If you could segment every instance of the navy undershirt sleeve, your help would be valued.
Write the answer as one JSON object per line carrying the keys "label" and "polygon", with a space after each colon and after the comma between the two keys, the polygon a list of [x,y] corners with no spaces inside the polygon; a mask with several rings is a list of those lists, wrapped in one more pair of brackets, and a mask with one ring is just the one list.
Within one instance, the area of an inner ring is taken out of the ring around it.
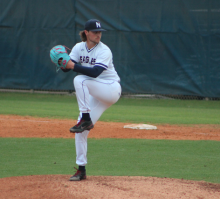
{"label": "navy undershirt sleeve", "polygon": [[93,68],[81,66],[82,65],[75,64],[73,71],[81,73],[90,77],[94,77],[95,78],[99,76],[104,70],[106,70],[105,68],[98,66],[94,66]]}
{"label": "navy undershirt sleeve", "polygon": [[[78,72],[85,75],[96,78],[97,77],[105,70],[106,70],[105,68],[98,66],[94,66],[93,68],[87,67],[82,66],[78,64],[73,60],[71,58],[71,62],[72,60],[75,64],[73,71]],[[68,72],[72,69],[62,69],[63,72]]]}

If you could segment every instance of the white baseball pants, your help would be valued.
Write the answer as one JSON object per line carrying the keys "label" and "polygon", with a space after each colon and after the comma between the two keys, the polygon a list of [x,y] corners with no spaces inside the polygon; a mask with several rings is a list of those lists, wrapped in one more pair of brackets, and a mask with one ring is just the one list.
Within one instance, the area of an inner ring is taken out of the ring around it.
{"label": "white baseball pants", "polygon": [[[79,75],[74,78],[73,84],[75,88],[80,114],[78,119],[78,123],[79,122],[83,113],[90,113],[90,117],[94,125],[98,120],[103,112],[113,104],[117,102],[121,95],[121,88],[120,84],[116,81],[112,80],[94,79],[84,75]],[[80,166],[85,166],[87,163],[87,137],[90,131],[86,130],[81,133],[75,133],[76,160],[76,164]]]}

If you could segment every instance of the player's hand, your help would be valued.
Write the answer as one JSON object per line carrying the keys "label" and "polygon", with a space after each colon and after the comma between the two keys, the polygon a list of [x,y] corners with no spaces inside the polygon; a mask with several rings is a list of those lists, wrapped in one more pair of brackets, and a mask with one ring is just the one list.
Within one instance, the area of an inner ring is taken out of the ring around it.
{"label": "player's hand", "polygon": [[74,69],[75,63],[70,60],[69,60],[66,66],[66,69],[72,69],[73,70]]}
{"label": "player's hand", "polygon": [[61,57],[58,61],[58,64],[61,65],[63,57],[62,59]]}
{"label": "player's hand", "polygon": [[[66,69],[74,69],[74,65],[75,65],[70,59],[66,66]],[[59,66],[62,62],[63,58],[60,58],[58,61]]]}

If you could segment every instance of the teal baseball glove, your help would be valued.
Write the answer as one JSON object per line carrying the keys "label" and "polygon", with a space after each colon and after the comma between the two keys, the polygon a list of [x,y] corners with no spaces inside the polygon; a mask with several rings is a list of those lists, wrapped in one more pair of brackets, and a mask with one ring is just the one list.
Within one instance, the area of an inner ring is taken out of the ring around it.
{"label": "teal baseball glove", "polygon": [[50,51],[50,57],[52,62],[57,66],[56,68],[56,72],[57,72],[61,69],[59,68],[65,69],[67,64],[70,59],[69,54],[68,56],[67,51],[65,47],[61,45],[56,45],[58,46],[54,46]]}

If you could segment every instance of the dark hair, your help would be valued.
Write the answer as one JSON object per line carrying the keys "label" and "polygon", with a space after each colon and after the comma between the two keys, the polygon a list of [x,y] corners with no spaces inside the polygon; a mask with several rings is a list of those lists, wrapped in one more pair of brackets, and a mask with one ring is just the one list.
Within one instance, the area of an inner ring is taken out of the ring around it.
{"label": "dark hair", "polygon": [[79,33],[80,37],[83,42],[87,41],[87,39],[86,35],[84,31],[80,31]]}

